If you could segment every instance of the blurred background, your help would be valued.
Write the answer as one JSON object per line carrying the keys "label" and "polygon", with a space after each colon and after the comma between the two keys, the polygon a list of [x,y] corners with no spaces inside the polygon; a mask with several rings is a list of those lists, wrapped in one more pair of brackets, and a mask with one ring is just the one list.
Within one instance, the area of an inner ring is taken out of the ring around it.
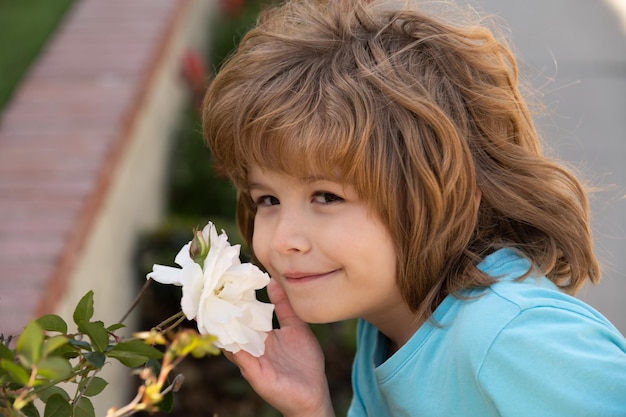
{"label": "blurred background", "polygon": [[[54,0],[0,0],[0,334],[17,334],[29,318],[51,312],[70,318],[72,308],[89,288],[95,291],[96,312],[106,324],[117,321],[132,301],[154,263],[170,264],[177,250],[190,239],[191,229],[210,220],[226,230],[232,241],[239,241],[234,224],[234,189],[211,170],[209,153],[203,144],[198,109],[207,81],[253,22],[264,0]],[[597,190],[591,197],[596,248],[603,264],[604,279],[599,286],[583,288],[579,296],[605,315],[626,334],[626,164],[622,163],[626,154],[626,2],[619,0],[458,0],[484,14],[495,14],[506,27],[520,62],[522,78],[536,88],[546,110],[536,118],[550,154],[563,158]],[[249,389],[236,368],[222,357],[185,361],[178,369],[187,378],[168,416],[278,416]],[[350,399],[350,371],[354,342],[353,322],[314,327],[326,352],[328,375],[338,415],[344,414]],[[149,328],[178,311],[180,295],[175,288],[154,284],[129,322],[130,327]],[[117,373],[108,365],[109,394],[95,405],[102,415],[109,406],[124,404],[135,390],[126,368]]]}
{"label": "blurred background", "polygon": [[578,295],[608,317],[622,333],[626,333],[626,183],[626,68],[626,0],[595,1],[575,0],[529,0],[522,2],[511,1],[471,0],[473,6],[498,15],[509,29],[521,67],[521,77],[538,89],[539,99],[546,109],[535,120],[544,137],[548,153],[566,161],[596,190],[591,196],[591,205],[595,247],[602,266],[603,278],[599,286],[586,286]]}

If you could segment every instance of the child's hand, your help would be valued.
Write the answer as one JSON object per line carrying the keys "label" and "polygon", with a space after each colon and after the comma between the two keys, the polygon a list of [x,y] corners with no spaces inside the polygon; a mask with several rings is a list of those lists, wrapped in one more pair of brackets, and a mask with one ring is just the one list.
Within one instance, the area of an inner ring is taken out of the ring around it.
{"label": "child's hand", "polygon": [[273,330],[268,336],[264,356],[257,358],[244,351],[234,354],[225,352],[226,356],[240,368],[242,374],[257,393],[286,417],[302,417],[334,416],[324,369],[324,357],[318,342],[307,324],[298,318],[294,312],[284,291],[273,278],[268,286],[268,294],[275,307],[276,314],[281,328]]}

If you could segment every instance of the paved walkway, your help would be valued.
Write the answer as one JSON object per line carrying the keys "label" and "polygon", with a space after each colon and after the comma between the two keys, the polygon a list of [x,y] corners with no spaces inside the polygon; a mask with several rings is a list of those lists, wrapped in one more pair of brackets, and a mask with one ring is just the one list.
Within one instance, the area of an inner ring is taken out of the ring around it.
{"label": "paved walkway", "polygon": [[129,131],[141,110],[140,106],[165,46],[189,0],[80,0],[73,8],[49,45],[17,91],[0,119],[0,333],[17,334],[29,318],[53,311],[66,286],[66,280],[78,257],[107,191],[114,169],[129,140]]}
{"label": "paved walkway", "polygon": [[538,120],[539,127],[545,134],[549,145],[562,157],[581,170],[590,182],[607,190],[595,193],[592,202],[596,246],[603,265],[604,276],[600,286],[582,289],[580,296],[605,315],[626,335],[626,162],[626,28],[623,17],[605,0],[467,0],[473,5],[485,11],[492,12],[505,19],[512,31],[512,40],[524,62],[523,73],[545,94],[542,100],[549,112]]}

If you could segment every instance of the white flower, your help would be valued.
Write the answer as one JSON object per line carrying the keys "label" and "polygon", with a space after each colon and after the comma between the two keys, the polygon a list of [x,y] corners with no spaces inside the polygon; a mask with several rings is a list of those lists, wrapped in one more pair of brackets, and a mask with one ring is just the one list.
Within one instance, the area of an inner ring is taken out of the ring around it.
{"label": "white flower", "polygon": [[264,353],[264,343],[268,333],[272,328],[272,316],[274,305],[257,301],[255,290],[263,288],[270,282],[269,276],[254,265],[247,263],[242,264],[239,259],[240,245],[229,245],[227,234],[223,231],[219,236],[213,224],[209,222],[201,232],[196,232],[194,239],[185,245],[175,257],[175,262],[182,268],[176,268],[155,264],[151,273],[147,277],[164,284],[171,284],[182,286],[181,309],[188,319],[196,319],[199,333],[215,335],[218,339],[217,346],[231,352],[244,350],[257,357]]}

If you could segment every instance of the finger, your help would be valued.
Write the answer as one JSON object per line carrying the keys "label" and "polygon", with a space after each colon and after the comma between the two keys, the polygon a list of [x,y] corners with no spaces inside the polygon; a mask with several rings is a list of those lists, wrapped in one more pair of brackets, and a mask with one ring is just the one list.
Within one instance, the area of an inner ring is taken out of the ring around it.
{"label": "finger", "polygon": [[307,325],[295,313],[290,303],[286,293],[280,284],[274,279],[271,280],[267,288],[270,299],[275,306],[276,316],[281,327],[298,326]]}
{"label": "finger", "polygon": [[229,353],[227,357],[238,367],[242,375],[250,384],[255,385],[259,381],[261,373],[261,367],[258,358],[255,357],[247,352],[243,351],[239,351],[236,353]]}
{"label": "finger", "polygon": [[249,368],[251,364],[255,362],[257,358],[245,351],[241,350],[235,353],[226,350],[222,350],[222,352],[226,358],[241,369],[244,368]]}
{"label": "finger", "polygon": [[233,353],[222,349],[222,352],[223,354],[230,362],[235,363],[234,353],[233,355]]}

